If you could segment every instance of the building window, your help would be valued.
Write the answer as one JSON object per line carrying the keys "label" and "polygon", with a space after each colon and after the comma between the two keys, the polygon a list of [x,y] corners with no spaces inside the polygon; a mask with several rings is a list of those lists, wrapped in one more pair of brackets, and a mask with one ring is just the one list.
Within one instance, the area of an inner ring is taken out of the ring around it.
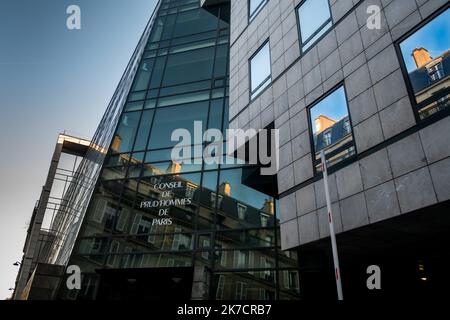
{"label": "building window", "polygon": [[345,91],[343,86],[342,85],[323,98],[309,109],[310,121],[312,130],[315,154],[315,166],[317,171],[321,170],[320,152],[324,150],[327,160],[327,165],[332,166],[355,154],[354,144]]}
{"label": "building window", "polygon": [[253,99],[263,91],[271,82],[271,68],[270,49],[270,45],[268,40],[257,52],[250,60],[251,89],[251,99]]}
{"label": "building window", "polygon": [[260,300],[265,300],[269,301],[271,300],[275,300],[275,292],[271,290],[263,289],[261,287],[260,292]]}
{"label": "building window", "polygon": [[324,146],[329,146],[331,143],[331,136],[332,132],[331,128],[327,130],[323,133],[323,140]]}
{"label": "building window", "polygon": [[[172,247],[172,251],[187,250],[191,248],[191,240],[190,236],[183,234],[175,234],[173,237]],[[182,230],[181,228],[177,227],[176,226],[175,231],[176,232],[181,232]]]}
{"label": "building window", "polygon": [[268,227],[268,223],[270,218],[271,217],[266,214],[262,213],[260,213],[260,215],[261,227],[265,228]]}
{"label": "building window", "polygon": [[102,199],[98,199],[95,204],[92,215],[92,220],[98,223],[102,223],[104,215],[106,208],[106,204],[107,204],[106,200]]}
{"label": "building window", "polygon": [[[214,208],[215,208],[217,204],[217,207],[220,209],[222,205],[223,197],[224,196],[220,195],[216,196],[216,193],[211,193],[211,207]],[[217,203],[216,201],[217,199]]]}
{"label": "building window", "polygon": [[349,119],[346,119],[344,122],[344,132],[347,133],[351,133],[351,127]]}
{"label": "building window", "polygon": [[120,231],[124,231],[124,228],[127,222],[129,215],[129,210],[125,208],[122,208],[120,211],[118,221],[116,226],[116,230]]}
{"label": "building window", "polygon": [[283,273],[283,280],[284,288],[288,290],[299,291],[299,278],[298,271],[284,270],[286,271],[282,271]]}
{"label": "building window", "polygon": [[186,185],[186,189],[185,196],[188,198],[192,198],[190,199],[194,198],[194,195],[197,188],[195,185],[188,184]]}
{"label": "building window", "polygon": [[116,262],[117,253],[119,252],[120,244],[118,241],[114,240],[111,242],[110,251],[110,255],[108,256],[107,263],[106,261],[107,266],[114,267]]}
{"label": "building window", "polygon": [[238,203],[237,205],[238,217],[240,220],[245,220],[246,216],[247,206],[246,206],[242,204]]}
{"label": "building window", "polygon": [[445,73],[444,74],[444,69],[442,63],[442,61],[441,61],[436,64],[428,68],[428,74],[432,82],[437,81],[443,78]]}
{"label": "building window", "polygon": [[234,251],[234,264],[236,268],[245,268],[246,264],[246,253],[243,251],[238,250]]}
{"label": "building window", "polygon": [[449,110],[450,100],[450,8],[447,9],[413,33],[408,35],[406,39],[402,40],[399,44],[404,70],[408,74],[409,87],[411,91],[411,95],[414,99],[413,104],[420,120],[424,120],[432,115],[440,113],[444,110]]}
{"label": "building window", "polygon": [[304,0],[297,9],[297,17],[299,22],[300,36],[300,41],[303,52],[310,48],[315,42],[331,28],[332,24],[331,12],[328,0]]}
{"label": "building window", "polygon": [[223,275],[220,275],[219,278],[216,293],[216,299],[219,300],[223,299],[224,285],[225,279]]}
{"label": "building window", "polygon": [[247,284],[244,282],[237,281],[236,284],[235,299],[238,300],[245,300],[247,297]]}
{"label": "building window", "polygon": [[269,0],[249,0],[249,19],[250,21],[253,20],[262,9],[268,1]]}

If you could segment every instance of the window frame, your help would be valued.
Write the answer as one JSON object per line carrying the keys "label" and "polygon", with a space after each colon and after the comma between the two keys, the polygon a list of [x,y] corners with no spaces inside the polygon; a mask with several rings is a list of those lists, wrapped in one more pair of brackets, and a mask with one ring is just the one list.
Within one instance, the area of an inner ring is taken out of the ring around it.
{"label": "window frame", "polygon": [[[314,177],[324,174],[316,169],[316,164],[315,160],[316,156],[316,150],[314,142],[314,134],[311,122],[311,109],[324,100],[336,91],[342,87],[344,91],[345,95],[347,110],[348,118],[351,130],[354,152],[352,156],[343,159],[337,163],[331,166],[328,166],[327,169],[329,174],[338,170],[346,166],[355,161],[358,157],[358,152],[355,138],[354,133],[354,128],[349,107],[348,95],[346,90],[345,81],[341,81],[318,98],[306,107],[308,123],[308,127],[311,150],[311,158],[314,176]],[[334,144],[330,144],[331,147]]]}
{"label": "window frame", "polygon": [[[422,120],[419,113],[419,105],[426,105],[437,101],[442,98],[439,95],[433,99],[429,98],[417,104],[417,102],[409,75],[400,45],[404,41],[417,32],[445,11],[450,8],[450,3],[446,3],[416,25],[404,34],[393,43],[400,66],[400,68],[407,90],[408,95],[413,111],[414,116],[416,121],[416,125],[426,126],[442,119],[450,115],[450,108],[436,113],[429,116]],[[450,93],[450,88],[447,93],[442,97],[444,97]]]}
{"label": "window frame", "polygon": [[[257,99],[272,83],[272,69],[271,60],[272,62],[271,56],[270,39],[268,38],[260,45],[256,51],[252,54],[248,60],[249,73],[249,101],[251,102]],[[252,61],[261,51],[267,44],[269,47],[269,59],[270,75],[263,80],[255,89],[256,90],[252,90]],[[258,90],[262,90],[259,93]]]}
{"label": "window frame", "polygon": [[261,2],[254,11],[252,14],[251,9],[251,0],[247,0],[248,12],[248,23],[251,23],[258,15],[269,1],[270,0],[262,0]]}
{"label": "window frame", "polygon": [[335,24],[333,18],[331,9],[330,0],[326,0],[328,4],[328,9],[330,14],[330,18],[319,27],[307,40],[312,40],[327,24],[331,22],[331,26],[318,38],[310,44],[308,48],[304,50],[304,46],[301,33],[301,26],[299,12],[300,7],[304,4],[309,0],[302,0],[295,8],[296,21],[300,50],[300,58],[304,55],[310,50],[333,29],[333,27]]}

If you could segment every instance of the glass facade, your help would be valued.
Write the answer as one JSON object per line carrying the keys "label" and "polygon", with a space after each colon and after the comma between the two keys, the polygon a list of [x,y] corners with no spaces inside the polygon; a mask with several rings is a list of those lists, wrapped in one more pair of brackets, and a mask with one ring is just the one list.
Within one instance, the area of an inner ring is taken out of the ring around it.
{"label": "glass facade", "polygon": [[[191,268],[194,281],[203,288],[201,296],[206,299],[293,299],[299,298],[298,253],[281,251],[277,210],[275,179],[270,181],[259,176],[259,168],[243,164],[227,165],[206,164],[200,161],[184,164],[172,160],[171,153],[176,143],[170,138],[173,130],[183,128],[194,134],[194,121],[201,121],[202,129],[213,128],[223,130],[228,127],[228,105],[229,3],[200,9],[199,0],[162,0],[156,19],[109,149],[68,265],[79,265],[82,272],[82,290],[60,292],[62,299],[96,299],[102,285],[102,272],[129,269],[144,269],[161,270],[161,275],[169,269]],[[191,148],[205,148],[208,144],[204,143]],[[198,277],[199,270],[206,275]]]}

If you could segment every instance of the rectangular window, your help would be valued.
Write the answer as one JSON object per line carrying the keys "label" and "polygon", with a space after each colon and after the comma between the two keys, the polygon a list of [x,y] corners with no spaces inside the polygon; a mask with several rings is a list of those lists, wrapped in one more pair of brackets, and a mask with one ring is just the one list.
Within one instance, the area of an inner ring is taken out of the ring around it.
{"label": "rectangular window", "polygon": [[116,227],[116,230],[121,231],[123,231],[127,222],[129,215],[129,209],[125,208],[121,208],[118,220]]}
{"label": "rectangular window", "polygon": [[138,128],[139,122],[141,116],[141,112],[132,112],[130,113],[124,113],[121,118],[114,140],[115,141],[112,146],[113,151],[120,153],[128,152],[132,150],[136,133]]}
{"label": "rectangular window", "polygon": [[111,243],[109,255],[106,264],[110,267],[114,267],[116,262],[116,255],[118,252],[120,247],[120,243],[118,241],[114,240]]}
{"label": "rectangular window", "polygon": [[299,21],[300,37],[300,41],[303,52],[310,48],[315,42],[331,28],[332,24],[331,12],[328,0],[304,0],[297,9],[297,17]]}
{"label": "rectangular window", "polygon": [[234,267],[239,268],[245,268],[246,264],[246,252],[238,250],[234,251]]}
{"label": "rectangular window", "polygon": [[270,217],[268,215],[261,213],[260,212],[261,227],[266,228],[264,227],[268,227],[269,223],[269,221]]}
{"label": "rectangular window", "polygon": [[206,130],[206,126],[209,104],[208,100],[205,102],[193,103],[184,105],[180,105],[173,107],[168,107],[157,109],[153,123],[148,146],[148,149],[161,149],[175,146],[178,142],[172,141],[171,137],[173,132],[177,129],[186,129],[193,134],[194,130],[194,121],[201,121],[202,125],[202,130]]}
{"label": "rectangular window", "polygon": [[449,111],[450,99],[450,8],[448,8],[416,31],[400,42],[399,46],[401,51],[403,66],[407,73],[410,86],[411,94],[414,98],[413,104],[420,120],[423,120],[435,114],[442,114],[443,110]]}
{"label": "rectangular window", "polygon": [[241,220],[245,220],[246,216],[247,206],[243,205],[239,203],[237,203],[238,217]]}
{"label": "rectangular window", "polygon": [[309,109],[310,122],[312,130],[313,140],[313,147],[315,151],[315,166],[317,171],[321,170],[320,152],[324,150],[327,160],[327,165],[332,166],[355,154],[355,149],[348,109],[346,94],[343,86],[340,86]]}
{"label": "rectangular window", "polygon": [[269,0],[249,0],[249,19],[250,21],[253,20],[262,9],[268,1]]}
{"label": "rectangular window", "polygon": [[241,282],[239,280],[236,284],[235,297],[236,300],[245,300],[247,297],[247,285],[245,282]]}
{"label": "rectangular window", "polygon": [[201,49],[175,54],[168,56],[167,65],[164,74],[163,86],[170,86],[209,79],[212,77],[213,67],[214,63],[215,47]]}
{"label": "rectangular window", "polygon": [[270,49],[270,45],[268,40],[257,52],[250,60],[251,89],[251,99],[255,98],[258,94],[262,92],[271,82],[271,68]]}
{"label": "rectangular window", "polygon": [[216,299],[221,300],[223,298],[224,286],[224,281],[225,279],[223,275],[220,275],[219,278],[217,286],[216,295]]}

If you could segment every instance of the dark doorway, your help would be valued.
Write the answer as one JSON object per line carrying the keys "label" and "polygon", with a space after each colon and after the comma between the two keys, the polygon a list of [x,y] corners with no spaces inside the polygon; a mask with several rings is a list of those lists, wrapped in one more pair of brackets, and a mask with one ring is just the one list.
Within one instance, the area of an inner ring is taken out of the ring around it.
{"label": "dark doorway", "polygon": [[[363,299],[367,298],[396,299],[400,297],[419,298],[441,297],[443,292],[447,292],[450,285],[450,278],[448,274],[448,266],[450,262],[450,200],[443,203],[402,215],[394,218],[339,234],[337,238],[342,279],[345,299]],[[299,247],[303,296],[312,299],[325,297],[336,300],[336,291],[331,247],[329,237],[321,240]],[[381,290],[369,290],[367,284],[368,275],[367,268],[374,265],[378,266],[381,271]]]}
{"label": "dark doorway", "polygon": [[191,296],[193,277],[193,268],[156,268],[152,269],[112,269],[96,270],[100,275],[100,283],[97,298],[99,300],[122,300],[126,301],[159,300],[189,300]]}

